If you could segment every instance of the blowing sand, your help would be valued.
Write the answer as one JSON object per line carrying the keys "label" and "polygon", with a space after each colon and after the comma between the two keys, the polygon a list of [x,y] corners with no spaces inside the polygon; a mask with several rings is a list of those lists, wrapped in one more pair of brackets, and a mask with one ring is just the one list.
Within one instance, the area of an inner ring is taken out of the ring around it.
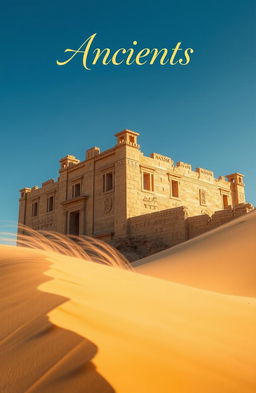
{"label": "blowing sand", "polygon": [[256,393],[256,313],[255,288],[256,214],[252,213],[245,217],[205,235],[142,261],[134,272],[118,269],[48,252],[5,246],[0,246],[0,376],[0,391],[4,393],[103,393],[107,392],[132,393]]}

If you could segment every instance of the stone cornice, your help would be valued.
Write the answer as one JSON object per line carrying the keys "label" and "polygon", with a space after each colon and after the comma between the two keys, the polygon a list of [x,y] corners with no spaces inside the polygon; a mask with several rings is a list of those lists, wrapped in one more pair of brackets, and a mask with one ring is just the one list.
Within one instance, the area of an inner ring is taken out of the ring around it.
{"label": "stone cornice", "polygon": [[67,206],[66,205],[75,203],[81,201],[88,199],[89,195],[80,195],[82,196],[72,198],[65,201],[61,202],[61,205]]}

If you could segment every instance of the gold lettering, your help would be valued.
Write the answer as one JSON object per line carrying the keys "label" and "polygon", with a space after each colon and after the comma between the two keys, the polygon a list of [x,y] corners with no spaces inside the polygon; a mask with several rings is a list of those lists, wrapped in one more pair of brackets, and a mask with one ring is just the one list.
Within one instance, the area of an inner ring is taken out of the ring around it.
{"label": "gold lettering", "polygon": [[106,52],[103,58],[102,63],[103,65],[107,65],[111,62],[111,58],[107,63],[107,58],[109,57],[110,53],[110,48],[106,48],[102,50],[101,50],[98,48],[97,48],[92,52],[95,53],[96,51],[96,54],[94,59],[92,63],[94,65],[96,64],[100,56],[105,52]]}
{"label": "gold lettering", "polygon": [[[127,65],[130,65],[134,63],[135,61],[135,59],[134,59],[131,61],[130,61],[132,56],[133,56],[135,50],[133,48],[129,48],[127,51],[127,53],[130,52],[127,57],[126,62]],[[133,41],[133,45],[137,45],[137,41]]]}
{"label": "gold lettering", "polygon": [[185,57],[186,61],[187,62],[183,63],[183,59],[180,59],[179,62],[181,65],[185,65],[189,64],[189,63],[191,59],[189,53],[190,52],[191,54],[195,52],[194,51],[192,48],[187,48],[184,52]]}
{"label": "gold lettering", "polygon": [[178,51],[179,50],[183,50],[180,48],[181,42],[178,42],[175,48],[172,49],[173,51],[172,55],[170,59],[170,64],[173,65],[177,64],[179,61],[174,62],[175,57]]}
{"label": "gold lettering", "polygon": [[149,48],[145,48],[141,50],[141,52],[140,50],[136,56],[136,64],[141,65],[143,65],[148,62],[147,61],[146,59],[144,62],[140,62],[140,58],[147,56],[148,56],[149,52],[150,54],[150,50]]}
{"label": "gold lettering", "polygon": [[168,53],[168,50],[165,48],[164,48],[160,50],[156,49],[158,48],[153,48],[151,52],[155,52],[154,53],[150,62],[151,66],[153,64],[158,56],[162,51],[164,52],[161,57],[160,62],[161,65],[164,65],[168,63],[168,59],[165,63],[164,60]]}
{"label": "gold lettering", "polygon": [[112,63],[115,65],[119,65],[123,63],[124,59],[120,60],[122,61],[117,62],[116,58],[117,56],[120,52],[124,54],[127,52],[125,48],[121,48],[119,49],[113,54],[112,59]]}
{"label": "gold lettering", "polygon": [[[73,54],[70,58],[63,62],[58,61],[58,60],[56,61],[57,65],[64,65],[71,61],[78,53],[82,53],[83,55],[83,66],[88,70],[92,70],[88,67],[87,66],[87,57],[92,43],[97,33],[96,33],[87,38],[85,42],[76,50],[71,49],[67,49],[63,52],[73,52]],[[83,51],[80,49],[86,44],[85,50]]]}
{"label": "gold lettering", "polygon": [[[181,65],[186,65],[190,63],[191,59],[191,55],[195,51],[191,48],[187,48],[183,51],[179,41],[173,49],[172,47],[172,53],[170,59],[167,58],[169,52],[167,48],[158,49],[156,48],[151,49],[147,48],[142,48],[136,55],[135,48],[127,48],[129,49],[121,48],[114,51],[112,56],[111,48],[105,48],[103,49],[97,48],[93,50],[94,57],[91,63],[92,65],[96,65],[100,61],[104,65],[108,65],[111,63],[116,66],[118,66],[125,62],[128,66],[134,63],[140,66],[144,65],[149,61],[150,66],[158,60],[160,65],[167,65],[165,64],[175,65],[179,63]],[[92,44],[97,34],[98,33],[94,33],[84,41],[82,45],[77,49],[65,49],[64,53],[72,53],[65,61],[56,60],[56,65],[62,66],[67,64],[78,54],[82,54],[83,58],[82,62],[83,66],[86,70],[91,70],[88,65],[88,58]],[[179,50],[185,52],[183,58],[175,59]],[[133,40],[133,45],[135,46],[139,43]],[[141,60],[150,55],[149,59]],[[121,56],[121,54],[126,54],[125,56]],[[120,54],[119,60],[117,59]]]}

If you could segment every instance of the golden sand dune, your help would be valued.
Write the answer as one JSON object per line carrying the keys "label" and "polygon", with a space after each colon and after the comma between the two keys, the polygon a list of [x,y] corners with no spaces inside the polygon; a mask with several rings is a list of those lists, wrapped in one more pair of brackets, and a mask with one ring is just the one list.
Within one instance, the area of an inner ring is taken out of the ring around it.
{"label": "golden sand dune", "polygon": [[136,271],[146,274],[195,287],[229,294],[256,297],[256,211],[252,212],[218,228],[174,247],[151,256],[140,260],[136,264]]}
{"label": "golden sand dune", "polygon": [[[151,274],[163,274],[165,265],[167,280],[110,267],[48,252],[7,246],[0,246],[0,392],[7,393],[102,393],[109,392],[134,393],[256,393],[256,301],[254,297],[236,296],[199,289],[169,281],[172,273],[168,268],[169,264],[159,256],[159,269],[155,259],[151,264]],[[253,237],[251,232],[255,227],[255,215],[251,214],[241,220],[241,224],[226,227],[213,234],[200,238],[202,253],[197,246],[198,266],[193,258],[194,269],[199,273],[204,260],[213,275],[208,270],[207,285],[216,291],[216,269],[222,257],[222,252],[226,252],[224,262],[227,266],[223,273],[233,275],[232,265],[238,273],[237,249],[240,236],[244,242],[243,257],[240,264],[240,282],[235,275],[232,288],[232,280],[226,280],[228,292],[236,292],[237,284],[241,291],[252,287],[249,263],[255,263],[251,257],[252,245],[244,239]],[[236,235],[232,254],[228,245],[227,252],[218,235],[231,240]],[[215,265],[206,258],[214,249],[214,242],[220,256]],[[187,258],[196,251],[186,253]],[[184,272],[181,281],[185,281],[186,276]],[[221,292],[225,289],[222,280]]]}

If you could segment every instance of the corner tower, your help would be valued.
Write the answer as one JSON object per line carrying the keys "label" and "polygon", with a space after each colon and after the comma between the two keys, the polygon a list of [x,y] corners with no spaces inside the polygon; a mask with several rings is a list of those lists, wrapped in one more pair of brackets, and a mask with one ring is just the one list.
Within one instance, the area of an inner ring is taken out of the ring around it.
{"label": "corner tower", "polygon": [[[115,208],[115,235],[124,236],[127,234],[127,219],[130,215],[131,204],[132,205],[136,204],[136,197],[134,183],[139,166],[140,147],[137,141],[137,139],[140,134],[130,130],[126,129],[115,134],[116,139],[115,154],[116,158],[115,163],[115,177],[116,181],[115,194],[116,201]],[[132,189],[132,193],[130,193],[130,189]]]}
{"label": "corner tower", "polygon": [[231,184],[230,190],[231,188],[232,202],[233,206],[236,206],[241,203],[245,203],[245,189],[244,180],[243,182],[244,175],[243,175],[239,173],[235,173],[231,174],[226,176],[226,177]]}

